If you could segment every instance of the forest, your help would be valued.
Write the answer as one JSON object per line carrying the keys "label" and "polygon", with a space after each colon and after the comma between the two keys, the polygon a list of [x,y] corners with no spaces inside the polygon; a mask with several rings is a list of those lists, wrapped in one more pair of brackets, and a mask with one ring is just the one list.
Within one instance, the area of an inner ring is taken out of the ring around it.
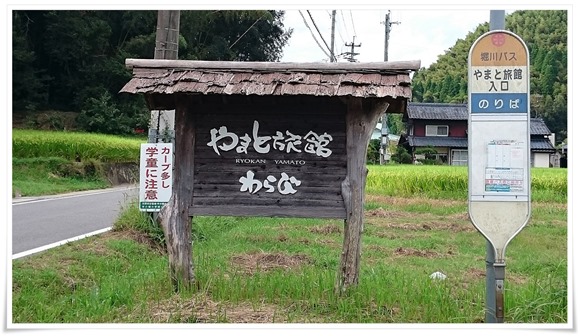
{"label": "forest", "polygon": [[[556,143],[560,143],[567,138],[567,33],[568,23],[566,11],[554,10],[531,10],[527,11],[517,11],[505,17],[505,28],[521,37],[528,47],[530,70],[530,116],[543,118],[550,130],[556,134]],[[468,98],[467,87],[467,61],[470,49],[477,38],[489,30],[489,22],[480,25],[472,32],[468,33],[464,39],[457,40],[454,46],[445,51],[429,68],[422,68],[416,72],[412,80],[413,96],[414,102],[466,103]]]}
{"label": "forest", "polygon": [[[112,134],[131,134],[136,129],[148,129],[150,115],[141,96],[117,94],[119,90],[131,77],[131,73],[125,66],[125,58],[154,58],[157,11],[35,10],[12,11],[12,41],[13,119],[24,119],[31,113],[50,110],[76,112],[76,127],[85,131]],[[250,61],[279,61],[293,30],[283,26],[284,11],[250,10],[209,10],[205,11],[180,11],[179,59],[195,60]],[[526,42],[530,55],[530,97],[531,117],[541,117],[556,135],[556,142],[560,143],[567,138],[567,12],[559,10],[527,10],[514,12],[505,17],[506,29],[516,33]],[[467,103],[467,61],[470,48],[477,38],[489,30],[489,23],[483,23],[439,56],[437,62],[416,72],[412,79],[413,102]],[[405,129],[398,115],[389,115],[389,127],[393,133],[399,133]]]}
{"label": "forest", "polygon": [[[125,68],[125,59],[130,58],[154,59],[157,18],[158,11],[118,10],[21,10],[12,12],[12,31],[13,119],[24,119],[35,112],[48,110],[77,112],[76,125],[80,130],[110,134],[131,134],[136,129],[148,129],[150,114],[142,96],[118,94],[119,90],[131,79],[131,71]],[[282,26],[284,11],[213,10],[209,11],[180,11],[179,59],[198,60],[243,61],[278,61],[282,56],[282,51],[293,31]]]}

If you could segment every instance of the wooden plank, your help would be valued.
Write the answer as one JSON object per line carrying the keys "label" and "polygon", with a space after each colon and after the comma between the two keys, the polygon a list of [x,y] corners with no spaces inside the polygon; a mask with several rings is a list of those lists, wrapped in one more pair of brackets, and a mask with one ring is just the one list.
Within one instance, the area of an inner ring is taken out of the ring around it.
{"label": "wooden plank", "polygon": [[326,83],[332,86],[338,86],[340,83],[342,76],[341,74],[323,74],[321,77],[320,82],[321,84]]}
{"label": "wooden plank", "polygon": [[340,83],[341,81],[341,86],[345,84],[356,84],[364,82],[364,74],[360,73],[347,73],[341,78]]}
{"label": "wooden plank", "polygon": [[134,77],[141,77],[150,79],[157,78],[162,78],[168,76],[168,72],[164,69],[156,69],[138,68],[134,68],[133,73]]}
{"label": "wooden plank", "polygon": [[[208,185],[194,184],[194,199],[198,197],[204,198],[207,197],[223,197],[229,200],[233,200],[245,198],[251,199],[255,196],[260,198],[260,201],[267,199],[279,199],[286,196],[276,192],[272,193],[265,193],[263,188],[255,194],[251,194],[247,191],[244,192],[240,191],[240,185],[223,185],[219,186],[215,185]],[[317,200],[342,201],[340,183],[337,183],[335,188],[331,188],[327,186],[321,187],[307,187],[302,185],[296,189],[298,193],[291,195],[292,199],[305,199],[311,201]]]}
{"label": "wooden plank", "polygon": [[324,84],[320,84],[322,85],[319,85],[316,93],[316,96],[335,96],[337,93],[338,86],[337,84],[333,85],[327,84],[329,85]]}
{"label": "wooden plank", "polygon": [[186,81],[199,81],[203,74],[203,72],[195,70],[190,70],[192,71],[186,71],[181,79],[181,80]]}
{"label": "wooden plank", "polygon": [[[211,110],[212,114],[205,114],[201,121],[202,125],[196,125],[197,128],[207,127],[208,129],[212,127],[225,125],[231,127],[238,125],[241,127],[252,127],[254,120],[259,120],[261,128],[280,130],[280,129],[292,131],[292,129],[298,127],[301,129],[312,129],[333,126],[333,130],[345,133],[344,113],[335,110],[315,109],[309,109],[303,110],[300,105],[292,108],[266,108],[260,109],[256,106],[253,110],[244,106],[238,106],[235,111],[232,111],[233,106],[221,107],[212,108],[208,106],[199,106],[195,108],[202,111]],[[304,123],[304,119],[297,120],[297,115],[299,118],[308,117],[308,123]],[[214,111],[218,108],[222,110],[219,114]]]}
{"label": "wooden plank", "polygon": [[318,206],[343,208],[343,203],[342,199],[338,200],[337,199],[331,200],[321,200],[299,199],[288,197],[287,198],[283,197],[272,198],[262,197],[258,199],[247,197],[230,198],[218,197],[200,197],[193,195],[193,204],[198,205],[218,205],[224,207],[242,206],[263,205],[283,206],[292,207],[311,207]]}
{"label": "wooden plank", "polygon": [[214,61],[196,61],[188,60],[136,59],[129,58],[124,62],[128,68],[171,68],[178,69],[182,68],[187,69],[221,69],[230,72],[237,69],[242,70],[289,71],[303,70],[301,71],[312,70],[327,72],[335,70],[340,71],[374,71],[386,70],[391,71],[398,70],[405,71],[418,70],[421,64],[420,60],[387,62],[333,62],[327,63],[317,62],[305,63],[283,62],[248,62]]}
{"label": "wooden plank", "polygon": [[[234,187],[231,191],[236,193],[240,190],[241,184],[240,179],[248,176],[247,171],[242,171],[238,172],[230,172],[211,175],[211,172],[206,172],[202,174],[196,172],[193,183],[197,186],[208,188],[220,188],[230,186]],[[284,172],[290,177],[294,177],[300,182],[300,186],[294,187],[297,191],[308,190],[309,187],[327,189],[339,188],[345,176],[342,174],[338,175],[318,174],[300,174],[290,171]],[[268,171],[253,171],[254,175],[253,178],[262,183],[270,176],[276,179],[272,184],[275,186],[282,175]]]}
{"label": "wooden plank", "polygon": [[329,218],[342,219],[346,216],[344,208],[324,207],[305,207],[301,208],[289,207],[261,206],[229,207],[224,208],[223,206],[212,206],[194,205],[190,207],[188,212],[190,216],[213,216],[220,215],[225,216],[272,217],[301,218]]}
{"label": "wooden plank", "polygon": [[311,74],[307,74],[305,78],[304,83],[310,85],[314,84],[314,85],[318,86],[320,83],[322,76],[320,73],[309,73]]}
{"label": "wooden plank", "polygon": [[222,159],[213,159],[201,158],[196,155],[196,166],[194,171],[196,174],[206,172],[211,173],[215,173],[217,168],[221,172],[233,172],[246,171],[250,169],[263,169],[267,166],[269,171],[275,173],[291,169],[305,174],[309,173],[316,174],[324,173],[324,175],[331,176],[335,174],[340,175],[346,170],[346,160],[336,161],[307,161],[303,164],[300,162],[281,161],[268,159],[261,160],[245,159],[240,159],[232,161],[225,161]]}

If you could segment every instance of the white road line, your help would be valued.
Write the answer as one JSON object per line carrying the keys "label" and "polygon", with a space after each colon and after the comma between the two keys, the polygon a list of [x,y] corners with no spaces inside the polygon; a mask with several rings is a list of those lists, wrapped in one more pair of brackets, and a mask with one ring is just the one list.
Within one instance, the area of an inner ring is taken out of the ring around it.
{"label": "white road line", "polygon": [[137,189],[138,187],[133,188],[119,189],[109,189],[101,191],[91,192],[80,192],[72,194],[67,194],[60,196],[55,196],[43,198],[39,196],[40,198],[35,198],[28,200],[23,200],[13,199],[12,205],[14,206],[19,205],[28,204],[47,201],[56,200],[85,196],[89,196],[107,193],[123,191],[129,192],[131,190]]}
{"label": "white road line", "polygon": [[12,255],[12,260],[16,259],[33,254],[43,251],[75,241],[80,240],[85,238],[103,233],[112,230],[112,226],[107,228],[101,229],[90,233],[71,238],[61,241],[47,245],[36,248],[16,254]]}

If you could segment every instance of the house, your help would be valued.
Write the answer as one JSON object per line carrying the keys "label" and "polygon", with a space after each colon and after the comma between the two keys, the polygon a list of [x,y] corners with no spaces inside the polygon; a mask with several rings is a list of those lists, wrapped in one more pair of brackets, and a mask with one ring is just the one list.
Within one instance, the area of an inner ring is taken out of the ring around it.
{"label": "house", "polygon": [[[399,145],[404,147],[412,154],[414,164],[424,157],[418,153],[423,148],[433,148],[437,151],[432,157],[443,164],[454,165],[467,165],[468,159],[468,108],[466,104],[422,103],[409,103],[406,111],[403,115],[403,121],[407,126],[407,133],[401,136]],[[551,156],[556,152],[554,145],[554,136],[541,118],[530,118],[530,133],[531,167],[550,167]]]}

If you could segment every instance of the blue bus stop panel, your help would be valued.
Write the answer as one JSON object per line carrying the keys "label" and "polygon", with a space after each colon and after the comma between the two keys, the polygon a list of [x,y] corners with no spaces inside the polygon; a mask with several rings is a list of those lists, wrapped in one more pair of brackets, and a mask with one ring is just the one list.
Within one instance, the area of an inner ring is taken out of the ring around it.
{"label": "blue bus stop panel", "polygon": [[472,93],[471,95],[470,104],[472,113],[528,113],[528,93]]}

